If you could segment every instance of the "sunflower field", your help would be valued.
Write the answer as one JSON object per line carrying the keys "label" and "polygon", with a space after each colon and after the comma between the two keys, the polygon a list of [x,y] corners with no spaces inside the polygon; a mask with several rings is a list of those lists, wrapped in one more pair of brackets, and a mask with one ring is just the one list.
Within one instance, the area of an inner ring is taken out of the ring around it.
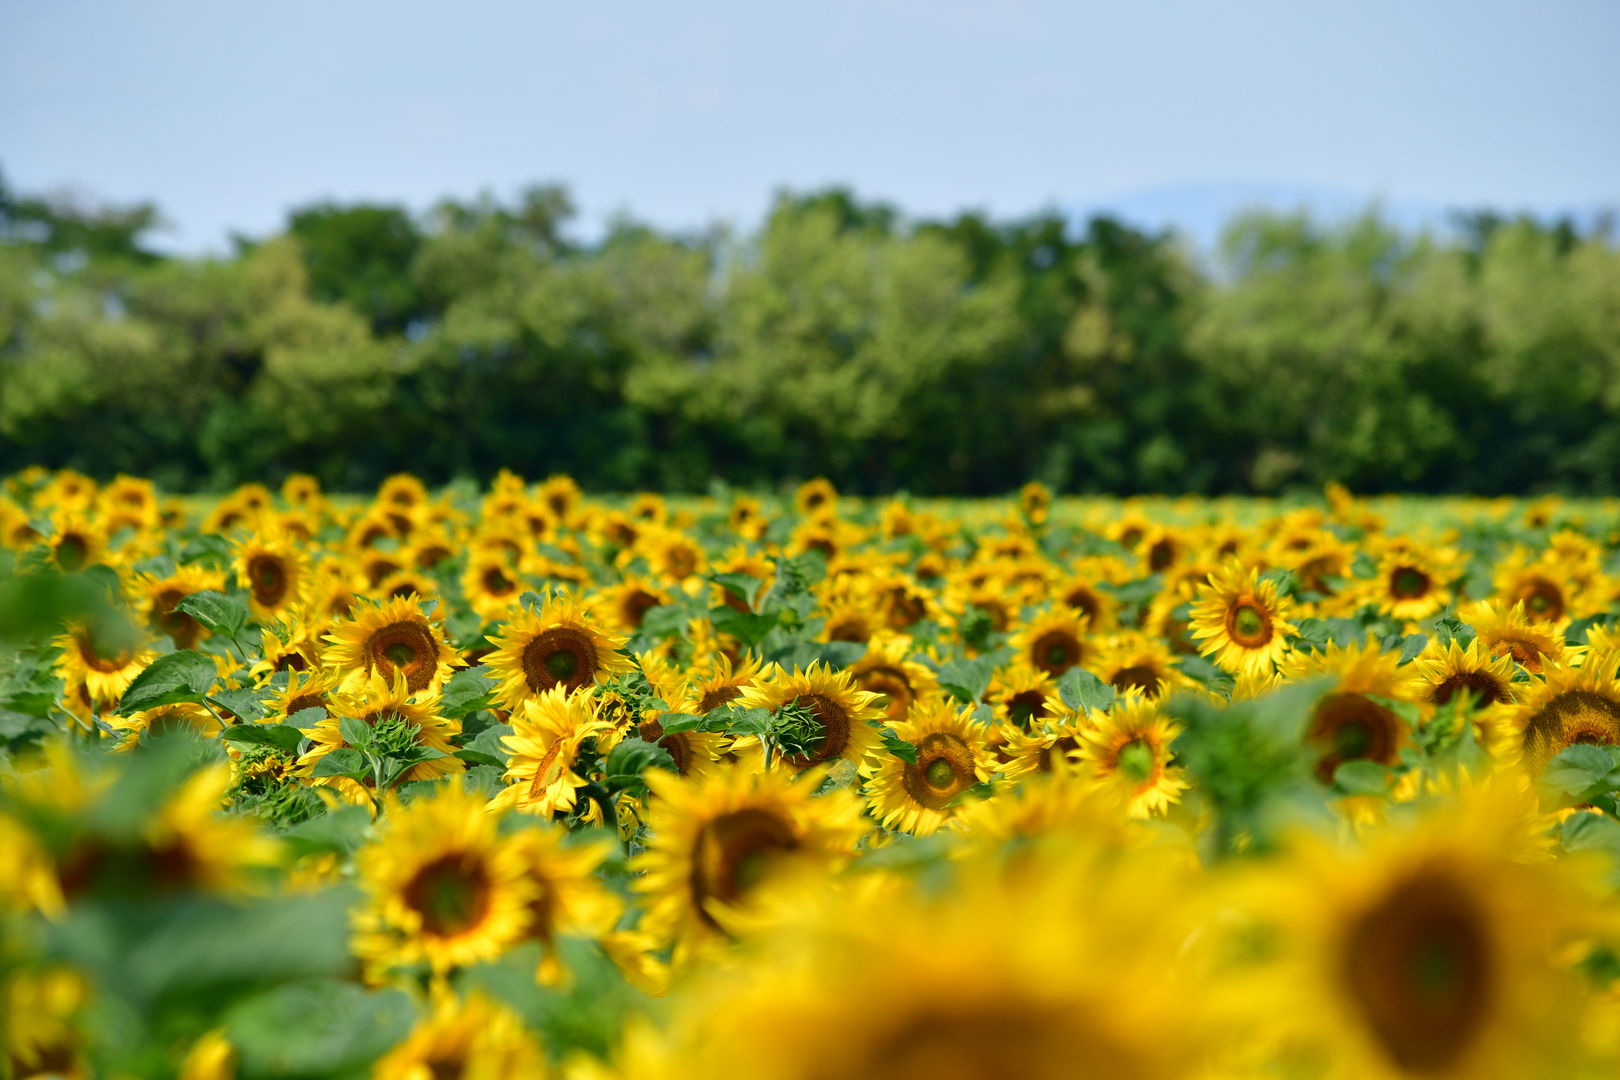
{"label": "sunflower field", "polygon": [[587,498],[568,476],[429,490],[412,475],[392,476],[370,500],[327,494],[307,475],[205,501],[165,497],[147,481],[30,469],[6,479],[0,511],[0,1077],[277,1077],[884,1080],[1614,1076],[1620,1058],[1620,501],[1357,499],[1340,487],[1297,501],[1054,499],[1037,483],[1001,501],[854,500],[815,480],[788,496]]}

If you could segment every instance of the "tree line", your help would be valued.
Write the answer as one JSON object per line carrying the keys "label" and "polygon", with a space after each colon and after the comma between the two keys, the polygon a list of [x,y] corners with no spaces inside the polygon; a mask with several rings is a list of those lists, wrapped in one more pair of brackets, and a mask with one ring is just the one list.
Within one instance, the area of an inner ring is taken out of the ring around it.
{"label": "tree line", "polygon": [[208,490],[307,471],[334,489],[362,489],[405,469],[435,483],[509,468],[530,478],[568,471],[590,489],[704,490],[714,479],[760,488],[822,474],[850,493],[992,494],[1038,478],[1060,492],[1277,493],[1336,480],[1360,491],[1616,493],[1620,484],[1620,253],[1607,230],[1484,213],[1463,214],[1445,236],[1401,232],[1373,213],[1331,226],[1297,213],[1237,216],[1212,254],[1103,215],[1078,224],[1055,211],[1003,222],[975,213],[924,221],[842,190],[781,194],[757,231],[677,234],[624,219],[589,244],[572,237],[567,191],[541,185],[512,200],[444,201],[423,216],[385,205],[315,205],[294,212],[278,236],[237,240],[229,257],[163,257],[150,246],[155,207],[87,207],[0,188],[0,469],[39,464],[148,475],[172,490]]}

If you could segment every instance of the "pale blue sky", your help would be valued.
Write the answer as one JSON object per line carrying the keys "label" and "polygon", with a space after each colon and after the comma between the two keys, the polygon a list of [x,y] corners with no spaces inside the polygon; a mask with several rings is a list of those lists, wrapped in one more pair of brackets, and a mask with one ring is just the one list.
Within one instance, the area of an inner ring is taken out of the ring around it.
{"label": "pale blue sky", "polygon": [[217,249],[230,229],[260,234],[278,226],[288,208],[319,198],[388,200],[423,209],[441,194],[512,193],[528,181],[558,179],[571,185],[588,231],[619,210],[667,227],[697,227],[717,218],[751,226],[776,188],[844,183],[921,215],[978,207],[999,215],[1111,206],[1150,223],[1181,220],[1198,232],[1222,209],[1257,197],[1340,207],[1379,197],[1402,217],[1420,218],[1453,206],[1579,211],[1620,204],[1620,3],[1549,0],[1130,2],[728,2],[551,4],[488,0],[449,3],[279,0],[6,0],[0,7],[0,166],[13,186],[33,191],[73,185],[103,199],[155,198],[175,225],[169,246]]}

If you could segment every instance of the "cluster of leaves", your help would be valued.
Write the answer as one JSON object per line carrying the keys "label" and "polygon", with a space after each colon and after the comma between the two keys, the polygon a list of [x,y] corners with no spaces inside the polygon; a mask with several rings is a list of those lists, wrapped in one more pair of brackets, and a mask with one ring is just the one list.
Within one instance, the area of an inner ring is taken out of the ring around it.
{"label": "cluster of leaves", "polygon": [[0,469],[34,462],[149,475],[171,488],[219,487],[298,469],[334,487],[363,486],[405,468],[436,482],[508,467],[533,475],[567,470],[592,487],[699,490],[714,475],[753,485],[821,473],[849,491],[996,493],[1036,475],[1060,491],[1271,491],[1335,478],[1363,489],[1522,491],[1553,487],[1609,492],[1620,455],[1608,433],[1620,401],[1605,390],[1620,346],[1620,259],[1608,237],[1480,214],[1449,244],[1402,234],[1372,215],[1331,230],[1300,216],[1251,215],[1232,222],[1214,274],[1202,271],[1175,240],[1099,216],[1078,227],[1054,213],[1001,223],[970,212],[948,221],[917,221],[839,190],[781,197],[757,234],[678,236],[623,222],[591,246],[568,240],[569,198],[558,188],[534,188],[514,204],[445,202],[420,219],[395,206],[311,206],[292,213],[285,234],[242,246],[230,260],[164,259],[144,244],[153,208],[92,209],[0,192]]}

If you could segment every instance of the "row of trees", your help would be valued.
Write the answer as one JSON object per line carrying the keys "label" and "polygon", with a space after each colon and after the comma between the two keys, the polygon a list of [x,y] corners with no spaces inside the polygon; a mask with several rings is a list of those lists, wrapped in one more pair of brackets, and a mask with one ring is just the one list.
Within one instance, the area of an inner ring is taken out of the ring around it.
{"label": "row of trees", "polygon": [[946,221],[916,221],[838,190],[780,197],[756,234],[673,235],[626,221],[590,246],[569,239],[567,193],[543,186],[514,201],[445,202],[421,220],[396,207],[320,205],[292,214],[286,232],[215,259],[158,257],[144,243],[157,217],[151,207],[90,210],[0,191],[0,469],[35,463],[150,475],[173,489],[214,488],[306,470],[333,487],[364,487],[399,469],[437,481],[509,467],[530,477],[566,470],[594,489],[702,489],[714,477],[754,487],[823,473],[851,492],[1001,493],[1034,476],[1063,491],[1272,492],[1336,479],[1362,491],[1620,491],[1620,252],[1605,234],[1474,214],[1453,240],[1401,234],[1374,215],[1330,228],[1299,215],[1257,214],[1235,219],[1207,270],[1176,240],[1100,216],[1078,228],[1056,213],[1002,223],[971,213]]}

